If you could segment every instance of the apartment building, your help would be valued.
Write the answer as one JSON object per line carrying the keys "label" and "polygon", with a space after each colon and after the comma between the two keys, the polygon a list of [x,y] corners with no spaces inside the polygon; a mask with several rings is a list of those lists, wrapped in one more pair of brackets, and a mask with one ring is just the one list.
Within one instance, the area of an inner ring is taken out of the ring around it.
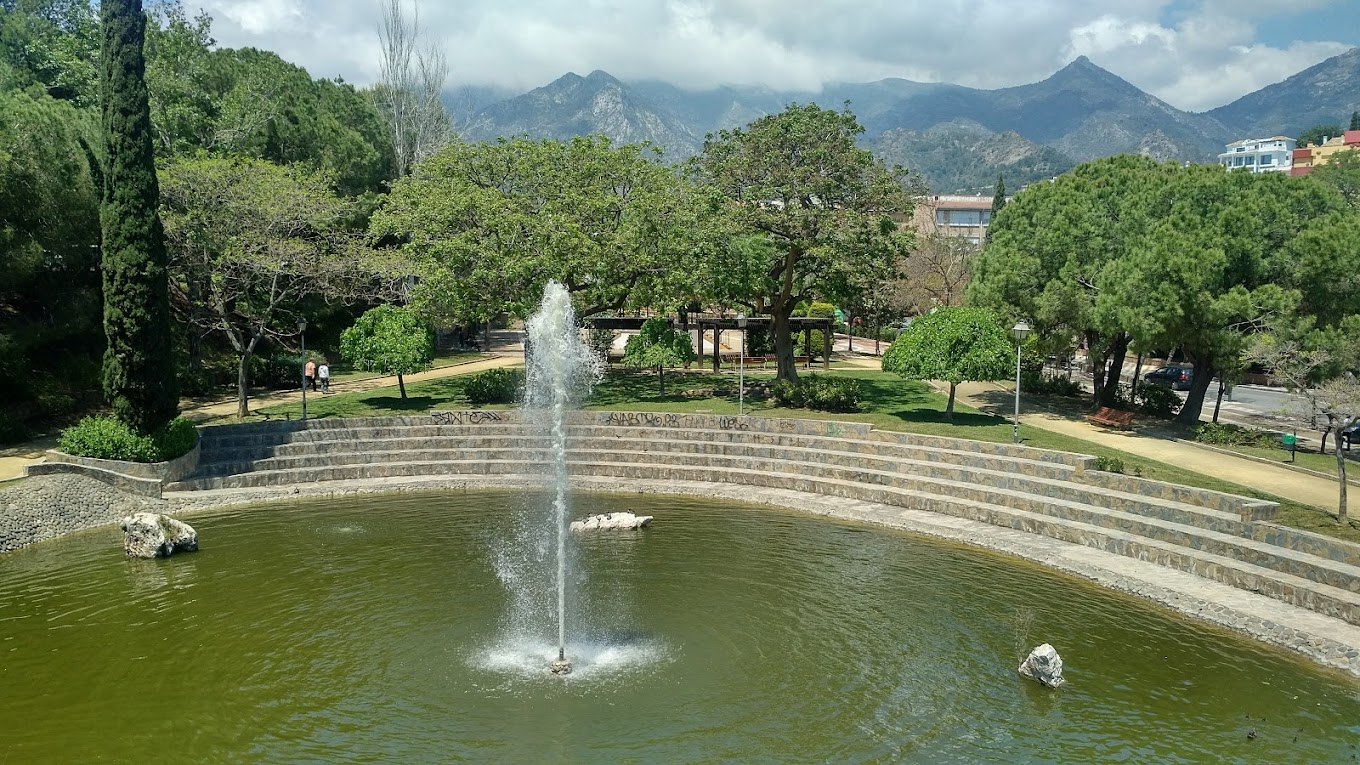
{"label": "apartment building", "polygon": [[1282,136],[1276,136],[1268,138],[1252,138],[1237,141],[1227,144],[1225,152],[1218,155],[1219,163],[1229,170],[1240,170],[1254,173],[1277,172],[1287,172],[1291,170],[1296,143],[1294,139]]}
{"label": "apartment building", "polygon": [[1340,136],[1325,140],[1319,145],[1311,145],[1301,148],[1296,148],[1293,152],[1292,160],[1291,175],[1296,176],[1308,175],[1314,167],[1325,165],[1339,151],[1360,149],[1360,131],[1346,131]]}
{"label": "apartment building", "polygon": [[913,217],[913,223],[918,231],[926,231],[963,238],[973,244],[981,244],[990,223],[992,196],[952,195],[929,195],[916,207]]}

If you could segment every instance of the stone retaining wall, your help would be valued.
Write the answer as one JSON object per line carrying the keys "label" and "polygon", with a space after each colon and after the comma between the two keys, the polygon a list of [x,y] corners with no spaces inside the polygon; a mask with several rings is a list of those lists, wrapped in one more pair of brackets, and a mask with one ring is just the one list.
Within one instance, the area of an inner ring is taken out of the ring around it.
{"label": "stone retaining wall", "polygon": [[86,529],[114,524],[124,516],[137,512],[163,512],[164,502],[112,489],[106,483],[77,474],[66,473],[34,476],[0,484],[0,553],[6,553],[33,543]]}
{"label": "stone retaining wall", "polygon": [[199,464],[201,453],[201,439],[189,452],[173,460],[155,463],[144,463],[116,460],[97,459],[72,455],[56,450],[47,450],[45,457],[45,462],[26,467],[26,475],[32,476],[68,473],[80,475],[105,483],[118,489],[152,499],[160,499],[162,484],[180,480],[193,473]]}

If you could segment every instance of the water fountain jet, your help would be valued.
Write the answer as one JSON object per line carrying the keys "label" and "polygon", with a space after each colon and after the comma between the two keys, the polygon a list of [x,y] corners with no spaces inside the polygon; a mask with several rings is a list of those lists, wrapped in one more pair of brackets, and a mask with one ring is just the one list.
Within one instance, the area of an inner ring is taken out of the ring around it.
{"label": "water fountain jet", "polygon": [[585,397],[600,374],[600,361],[580,337],[569,292],[561,283],[551,281],[545,286],[543,299],[539,309],[527,322],[526,383],[526,409],[542,411],[547,426],[551,455],[552,526],[555,532],[556,554],[556,613],[558,658],[549,665],[552,673],[564,675],[572,670],[565,656],[568,555],[567,493],[569,478],[567,468],[567,415],[572,405]]}

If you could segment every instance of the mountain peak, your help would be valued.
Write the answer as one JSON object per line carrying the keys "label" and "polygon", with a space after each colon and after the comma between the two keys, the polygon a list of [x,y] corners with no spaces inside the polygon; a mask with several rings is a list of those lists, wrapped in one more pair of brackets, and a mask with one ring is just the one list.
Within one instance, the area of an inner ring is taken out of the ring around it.
{"label": "mountain peak", "polygon": [[619,80],[603,70],[595,69],[584,79],[588,82],[596,84],[615,84],[619,85],[623,84]]}

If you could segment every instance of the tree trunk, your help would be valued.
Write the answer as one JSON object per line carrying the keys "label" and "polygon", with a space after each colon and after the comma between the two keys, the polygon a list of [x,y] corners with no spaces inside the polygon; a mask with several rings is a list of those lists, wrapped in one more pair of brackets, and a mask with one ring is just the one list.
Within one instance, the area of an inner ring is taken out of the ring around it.
{"label": "tree trunk", "polygon": [[1123,364],[1125,359],[1129,342],[1129,338],[1126,333],[1120,332],[1114,336],[1109,354],[1106,358],[1107,366],[1104,376],[1104,382],[1100,395],[1099,403],[1103,406],[1110,406],[1117,400],[1119,385],[1122,375]]}
{"label": "tree trunk", "polygon": [[1103,398],[1105,375],[1105,357],[1097,354],[1096,347],[1099,337],[1094,333],[1086,333],[1087,362],[1090,366],[1093,379],[1092,395],[1094,404],[1099,407],[1103,405]]}
{"label": "tree trunk", "polygon": [[950,382],[949,395],[947,405],[945,412],[945,420],[949,422],[953,422],[953,415],[956,393],[957,384],[953,382]]}
{"label": "tree trunk", "polygon": [[1130,398],[1136,401],[1137,393],[1139,386],[1144,383],[1141,379],[1141,371],[1144,359],[1144,354],[1140,352],[1137,356],[1134,373],[1131,382]]}
{"label": "tree trunk", "polygon": [[771,311],[775,350],[778,358],[777,365],[777,379],[796,384],[799,380],[794,359],[795,342],[790,330],[790,323],[791,306],[786,308],[782,307]]}
{"label": "tree trunk", "polygon": [[400,398],[403,400],[407,399],[407,395],[406,390],[404,384],[404,378],[402,374],[398,374],[397,376],[400,394]]}
{"label": "tree trunk", "polygon": [[664,367],[659,365],[657,368],[658,375],[660,394],[663,398],[665,396],[664,373]]}
{"label": "tree trunk", "polygon": [[237,417],[243,419],[248,417],[248,362],[251,354],[248,350],[243,352],[239,355],[238,370],[238,410]]}
{"label": "tree trunk", "polygon": [[1187,394],[1187,398],[1180,411],[1174,419],[1172,423],[1188,428],[1198,425],[1208,387],[1216,375],[1215,370],[1205,364],[1202,369],[1200,364],[1196,363],[1193,368],[1193,375],[1192,385]]}
{"label": "tree trunk", "polygon": [[1339,491],[1338,512],[1338,523],[1345,526],[1348,522],[1347,507],[1347,482],[1345,460],[1343,453],[1343,446],[1344,440],[1339,429],[1334,444],[1335,454],[1338,466]]}

